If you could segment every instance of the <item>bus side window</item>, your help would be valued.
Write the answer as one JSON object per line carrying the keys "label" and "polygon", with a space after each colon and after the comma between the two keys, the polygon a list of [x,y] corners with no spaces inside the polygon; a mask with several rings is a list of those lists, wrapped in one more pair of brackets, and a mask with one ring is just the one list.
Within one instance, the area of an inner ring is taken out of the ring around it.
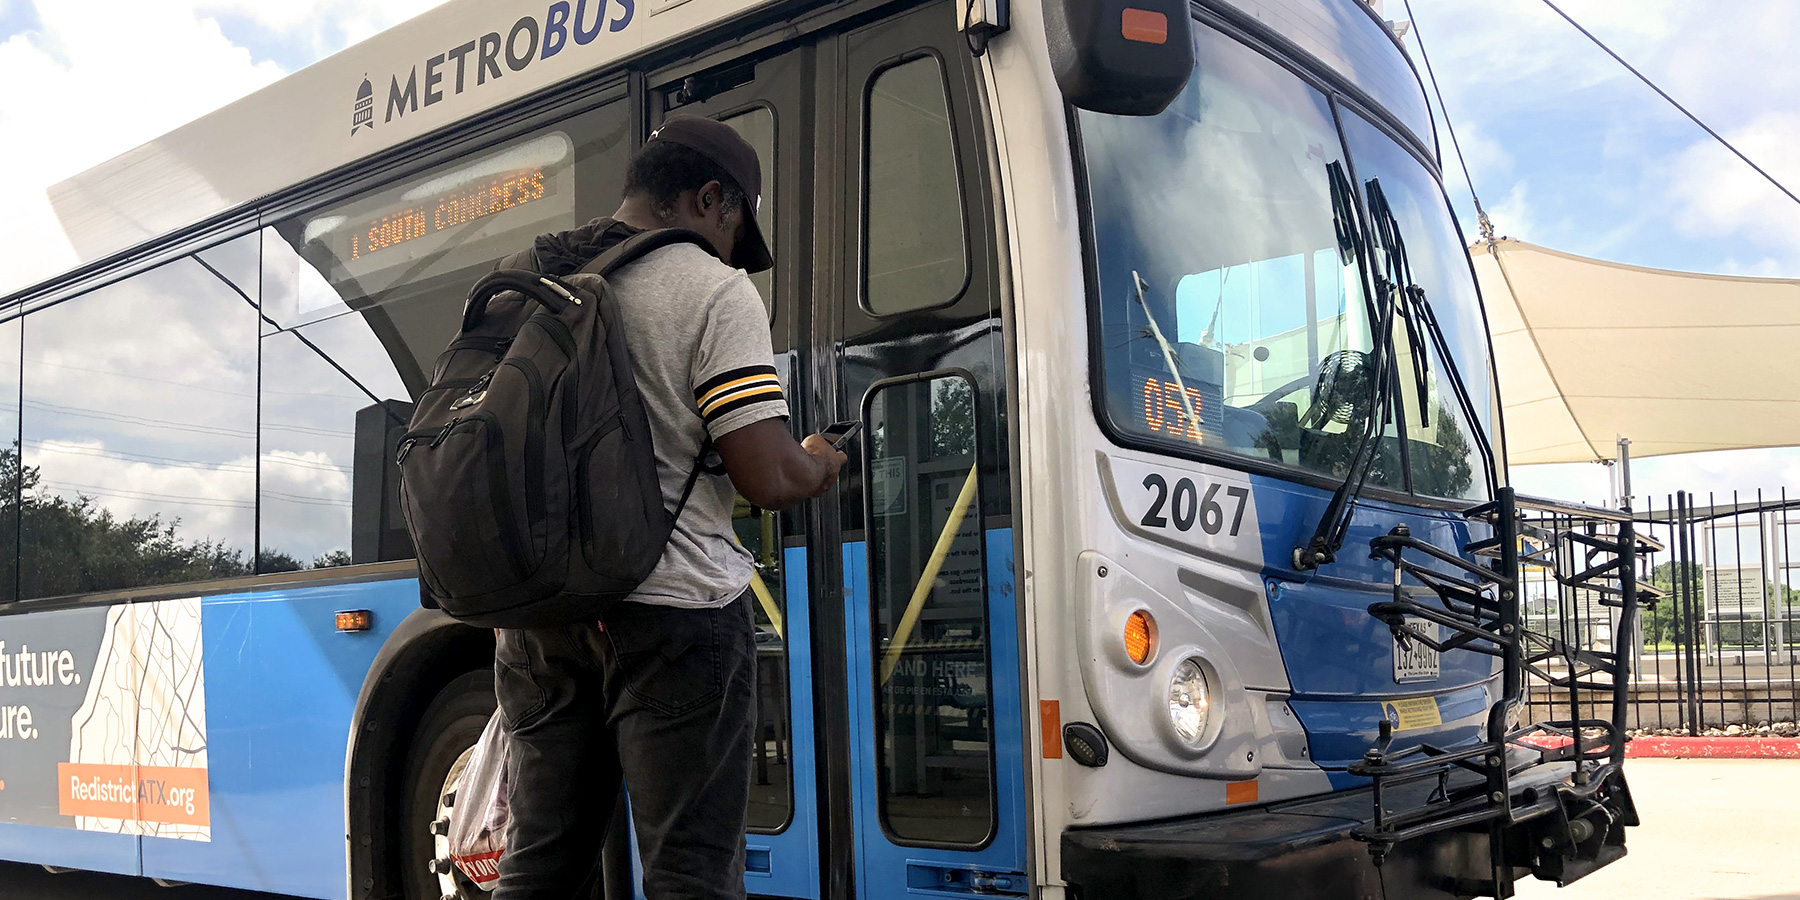
{"label": "bus side window", "polygon": [[247,574],[253,565],[255,529],[258,239],[254,233],[180,258],[25,316],[21,376],[21,597],[37,598],[206,580]]}
{"label": "bus side window", "polygon": [[949,304],[961,297],[970,277],[961,188],[943,64],[936,55],[923,55],[877,70],[870,78],[866,103],[865,137],[863,281],[864,301],[870,314],[887,315]]}
{"label": "bus side window", "polygon": [[18,599],[18,534],[20,511],[19,376],[19,359],[23,318],[15,318],[0,324],[0,605]]}
{"label": "bus side window", "polygon": [[974,384],[961,374],[942,374],[924,379],[907,379],[878,387],[869,397],[866,415],[869,455],[866,487],[873,670],[879,735],[881,819],[891,835],[903,841],[974,846],[986,842],[995,824],[992,779],[993,732],[989,693],[988,640]]}
{"label": "bus side window", "polygon": [[[262,346],[259,503],[261,512],[259,574],[410,558],[412,551],[397,504],[397,470],[392,463],[398,438],[406,431],[413,405],[399,366],[412,362],[410,354],[392,355],[373,324],[390,322],[396,307],[429,305],[429,299],[409,298],[384,309],[378,321],[365,314],[342,315],[279,329],[265,324]],[[264,295],[279,299],[314,290],[329,291],[323,276],[303,261],[273,228],[265,231]]]}

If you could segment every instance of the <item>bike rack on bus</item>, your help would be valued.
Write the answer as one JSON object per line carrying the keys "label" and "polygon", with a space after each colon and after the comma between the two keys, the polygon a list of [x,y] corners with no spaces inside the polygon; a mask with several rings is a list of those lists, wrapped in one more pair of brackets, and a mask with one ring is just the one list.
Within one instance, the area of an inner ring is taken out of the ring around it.
{"label": "bike rack on bus", "polygon": [[[1631,641],[1639,608],[1654,603],[1662,592],[1636,582],[1640,556],[1663,549],[1656,541],[1637,535],[1629,513],[1521,497],[1502,487],[1493,501],[1465,511],[1465,518],[1491,526],[1493,534],[1461,548],[1476,562],[1414,538],[1404,524],[1371,541],[1371,556],[1394,565],[1393,599],[1369,606],[1369,613],[1386,623],[1402,647],[1415,640],[1442,653],[1460,649],[1502,659],[1502,697],[1490,707],[1481,743],[1452,750],[1427,744],[1394,752],[1394,722],[1382,721],[1377,744],[1348,771],[1372,779],[1374,821],[1356,831],[1378,866],[1397,844],[1448,832],[1487,833],[1491,879],[1458,881],[1457,891],[1511,897],[1516,867],[1564,885],[1623,855],[1623,827],[1638,821],[1622,775]],[[1562,611],[1582,593],[1620,614],[1612,650],[1600,651],[1570,640]],[[1554,572],[1559,634],[1535,633],[1522,615],[1522,565]],[[1566,697],[1564,718],[1513,727],[1528,672]],[[1611,718],[1583,717],[1584,693],[1611,691]],[[1406,622],[1419,618],[1449,630],[1449,637],[1432,638]],[[1428,588],[1430,596],[1409,588],[1409,582]],[[1522,508],[1540,516],[1527,523]]]}

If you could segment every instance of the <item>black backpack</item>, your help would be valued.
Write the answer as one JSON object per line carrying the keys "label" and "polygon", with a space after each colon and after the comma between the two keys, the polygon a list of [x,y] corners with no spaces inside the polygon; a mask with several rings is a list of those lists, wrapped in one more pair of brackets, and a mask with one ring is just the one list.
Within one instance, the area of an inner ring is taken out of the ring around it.
{"label": "black backpack", "polygon": [[648,576],[659,560],[701,468],[697,461],[674,512],[664,507],[647,416],[638,391],[619,313],[606,280],[613,272],[657,248],[689,241],[711,251],[703,236],[680,228],[641,232],[614,246],[565,280],[522,268],[502,268],[483,277],[471,290],[459,334],[437,360],[429,388],[422,394],[398,451],[401,503],[420,569],[422,601],[472,625],[516,629],[594,621],[607,604],[625,599]]}

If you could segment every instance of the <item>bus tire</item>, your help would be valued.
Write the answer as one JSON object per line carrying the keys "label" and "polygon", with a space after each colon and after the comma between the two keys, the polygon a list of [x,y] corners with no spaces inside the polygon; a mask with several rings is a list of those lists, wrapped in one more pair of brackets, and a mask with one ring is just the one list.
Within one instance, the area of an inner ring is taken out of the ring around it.
{"label": "bus tire", "polygon": [[[431,825],[444,814],[443,800],[454,768],[459,769],[497,707],[492,669],[466,672],[449,682],[431,701],[421,719],[410,748],[403,787],[401,826],[401,878],[407,900],[437,900],[450,894],[468,900],[487,900],[488,892],[478,889],[455,869],[441,875],[431,870],[435,859],[447,858]],[[444,879],[454,879],[454,892]]]}

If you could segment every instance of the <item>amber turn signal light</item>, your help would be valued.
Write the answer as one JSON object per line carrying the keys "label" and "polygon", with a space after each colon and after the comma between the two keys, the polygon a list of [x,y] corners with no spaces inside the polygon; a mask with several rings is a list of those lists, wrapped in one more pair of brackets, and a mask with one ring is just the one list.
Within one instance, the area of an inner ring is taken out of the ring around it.
{"label": "amber turn signal light", "polygon": [[345,611],[338,611],[335,616],[337,630],[341,632],[358,632],[370,630],[372,626],[372,612],[368,610],[349,610]]}
{"label": "amber turn signal light", "polygon": [[1167,43],[1169,34],[1168,19],[1164,13],[1134,8],[1126,8],[1122,11],[1121,24],[1121,35],[1128,41],[1160,45]]}
{"label": "amber turn signal light", "polygon": [[1132,662],[1141,665],[1148,662],[1155,650],[1156,626],[1153,618],[1147,611],[1139,610],[1131,613],[1126,622],[1123,635],[1126,652]]}

